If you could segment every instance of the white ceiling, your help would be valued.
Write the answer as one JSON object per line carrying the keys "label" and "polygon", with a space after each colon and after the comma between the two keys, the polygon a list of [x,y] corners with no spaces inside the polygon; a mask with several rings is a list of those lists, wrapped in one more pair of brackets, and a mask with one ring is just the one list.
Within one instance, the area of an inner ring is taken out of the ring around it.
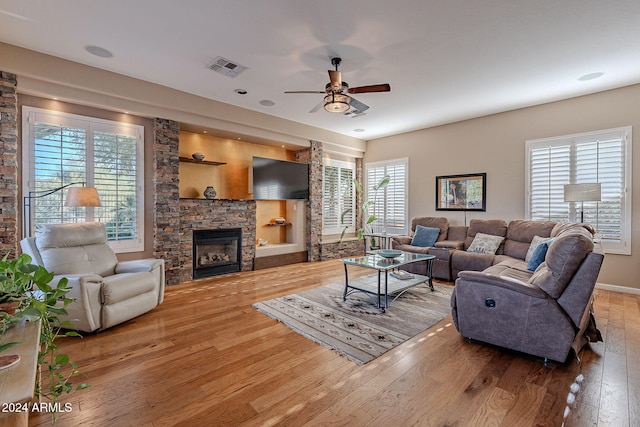
{"label": "white ceiling", "polygon": [[[0,41],[148,81],[256,111],[367,140],[431,126],[610,89],[640,82],[640,0],[396,0],[392,1],[352,0],[181,0],[32,0],[26,1],[0,0]],[[392,92],[354,95],[358,100],[370,106],[366,116],[353,118],[323,111],[308,113],[323,97],[318,94],[283,94],[287,90],[324,90],[332,56],[341,56],[343,80],[354,86],[389,83]],[[205,68],[219,55],[249,68],[234,79]],[[114,53],[109,59],[88,54],[85,45],[97,45]],[[592,73],[605,73],[598,79],[582,81],[578,77]],[[274,107],[260,105],[261,99],[274,101]],[[235,89],[246,89],[247,95],[235,94]]]}

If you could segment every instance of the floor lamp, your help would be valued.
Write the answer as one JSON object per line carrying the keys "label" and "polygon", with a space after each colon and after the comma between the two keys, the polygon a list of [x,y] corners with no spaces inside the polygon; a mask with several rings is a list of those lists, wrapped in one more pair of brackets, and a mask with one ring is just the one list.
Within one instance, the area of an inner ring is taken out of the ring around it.
{"label": "floor lamp", "polygon": [[82,185],[82,187],[73,187],[68,190],[64,205],[68,207],[78,207],[101,206],[100,199],[97,190],[93,187],[84,187],[85,182],[74,182],[54,189],[35,191],[30,191],[27,196],[23,196],[23,237],[30,237],[32,233],[32,200],[48,196],[73,185]]}
{"label": "floor lamp", "polygon": [[587,183],[583,184],[568,184],[564,185],[564,202],[581,202],[581,223],[584,223],[584,202],[594,201],[598,202],[601,201],[601,183]]}

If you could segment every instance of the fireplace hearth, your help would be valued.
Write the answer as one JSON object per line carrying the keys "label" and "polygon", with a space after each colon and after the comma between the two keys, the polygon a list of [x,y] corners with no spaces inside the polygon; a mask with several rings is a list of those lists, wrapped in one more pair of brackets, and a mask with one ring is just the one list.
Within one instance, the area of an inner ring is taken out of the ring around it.
{"label": "fireplace hearth", "polygon": [[242,232],[240,228],[235,228],[231,229],[193,230],[193,279],[196,279],[229,273],[238,272],[241,270],[242,245],[241,242]]}

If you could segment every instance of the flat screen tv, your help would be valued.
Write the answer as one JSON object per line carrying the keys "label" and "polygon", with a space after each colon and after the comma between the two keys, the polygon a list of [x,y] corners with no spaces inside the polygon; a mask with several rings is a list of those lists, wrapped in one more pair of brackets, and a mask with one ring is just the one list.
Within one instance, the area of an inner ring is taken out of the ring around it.
{"label": "flat screen tv", "polygon": [[309,165],[301,163],[257,157],[253,157],[253,162],[252,166],[253,174],[253,198],[256,200],[307,200],[309,196]]}

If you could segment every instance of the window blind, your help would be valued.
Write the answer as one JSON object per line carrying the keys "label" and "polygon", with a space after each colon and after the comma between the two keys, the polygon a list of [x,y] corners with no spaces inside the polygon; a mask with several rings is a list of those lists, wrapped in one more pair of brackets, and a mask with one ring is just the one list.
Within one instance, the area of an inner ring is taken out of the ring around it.
{"label": "window blind", "polygon": [[142,169],[143,127],[127,124],[28,107],[24,107],[23,112],[26,121],[23,127],[25,136],[24,159],[23,192],[49,190],[75,182],[85,182],[87,186],[95,187],[100,195],[102,207],[64,207],[67,189],[42,198],[32,199],[32,223],[36,229],[40,224],[97,221],[105,224],[110,245],[118,252],[138,251],[143,249],[143,225],[142,202],[143,198]]}
{"label": "window blind", "polygon": [[323,167],[323,218],[322,222],[323,226],[323,234],[340,234],[346,226],[349,232],[353,231],[355,220],[355,196],[353,180],[355,176],[355,164],[351,163],[328,159],[325,159],[325,164]]}
{"label": "window blind", "polygon": [[[408,171],[408,159],[404,158],[366,164],[366,200],[373,202],[369,209],[369,214],[373,214],[377,219],[371,225],[371,231],[378,233],[399,234],[405,234],[407,230],[407,205],[408,183],[407,179]],[[375,192],[374,188],[387,174],[390,178],[389,185]]]}
{"label": "window blind", "polygon": [[94,178],[95,186],[101,196],[101,207],[96,208],[96,220],[105,223],[109,240],[134,240],[137,236],[136,218],[137,206],[137,186],[136,139],[131,136],[97,130],[94,134]]}
{"label": "window blind", "polygon": [[[557,221],[578,221],[584,205],[584,222],[592,225],[601,237],[605,251],[612,253],[630,253],[629,247],[631,223],[631,204],[629,187],[631,174],[630,152],[631,148],[631,127],[613,129],[540,140],[527,141],[527,214],[530,219],[547,219]],[[597,183],[601,183],[601,202],[564,202],[564,184]]]}

